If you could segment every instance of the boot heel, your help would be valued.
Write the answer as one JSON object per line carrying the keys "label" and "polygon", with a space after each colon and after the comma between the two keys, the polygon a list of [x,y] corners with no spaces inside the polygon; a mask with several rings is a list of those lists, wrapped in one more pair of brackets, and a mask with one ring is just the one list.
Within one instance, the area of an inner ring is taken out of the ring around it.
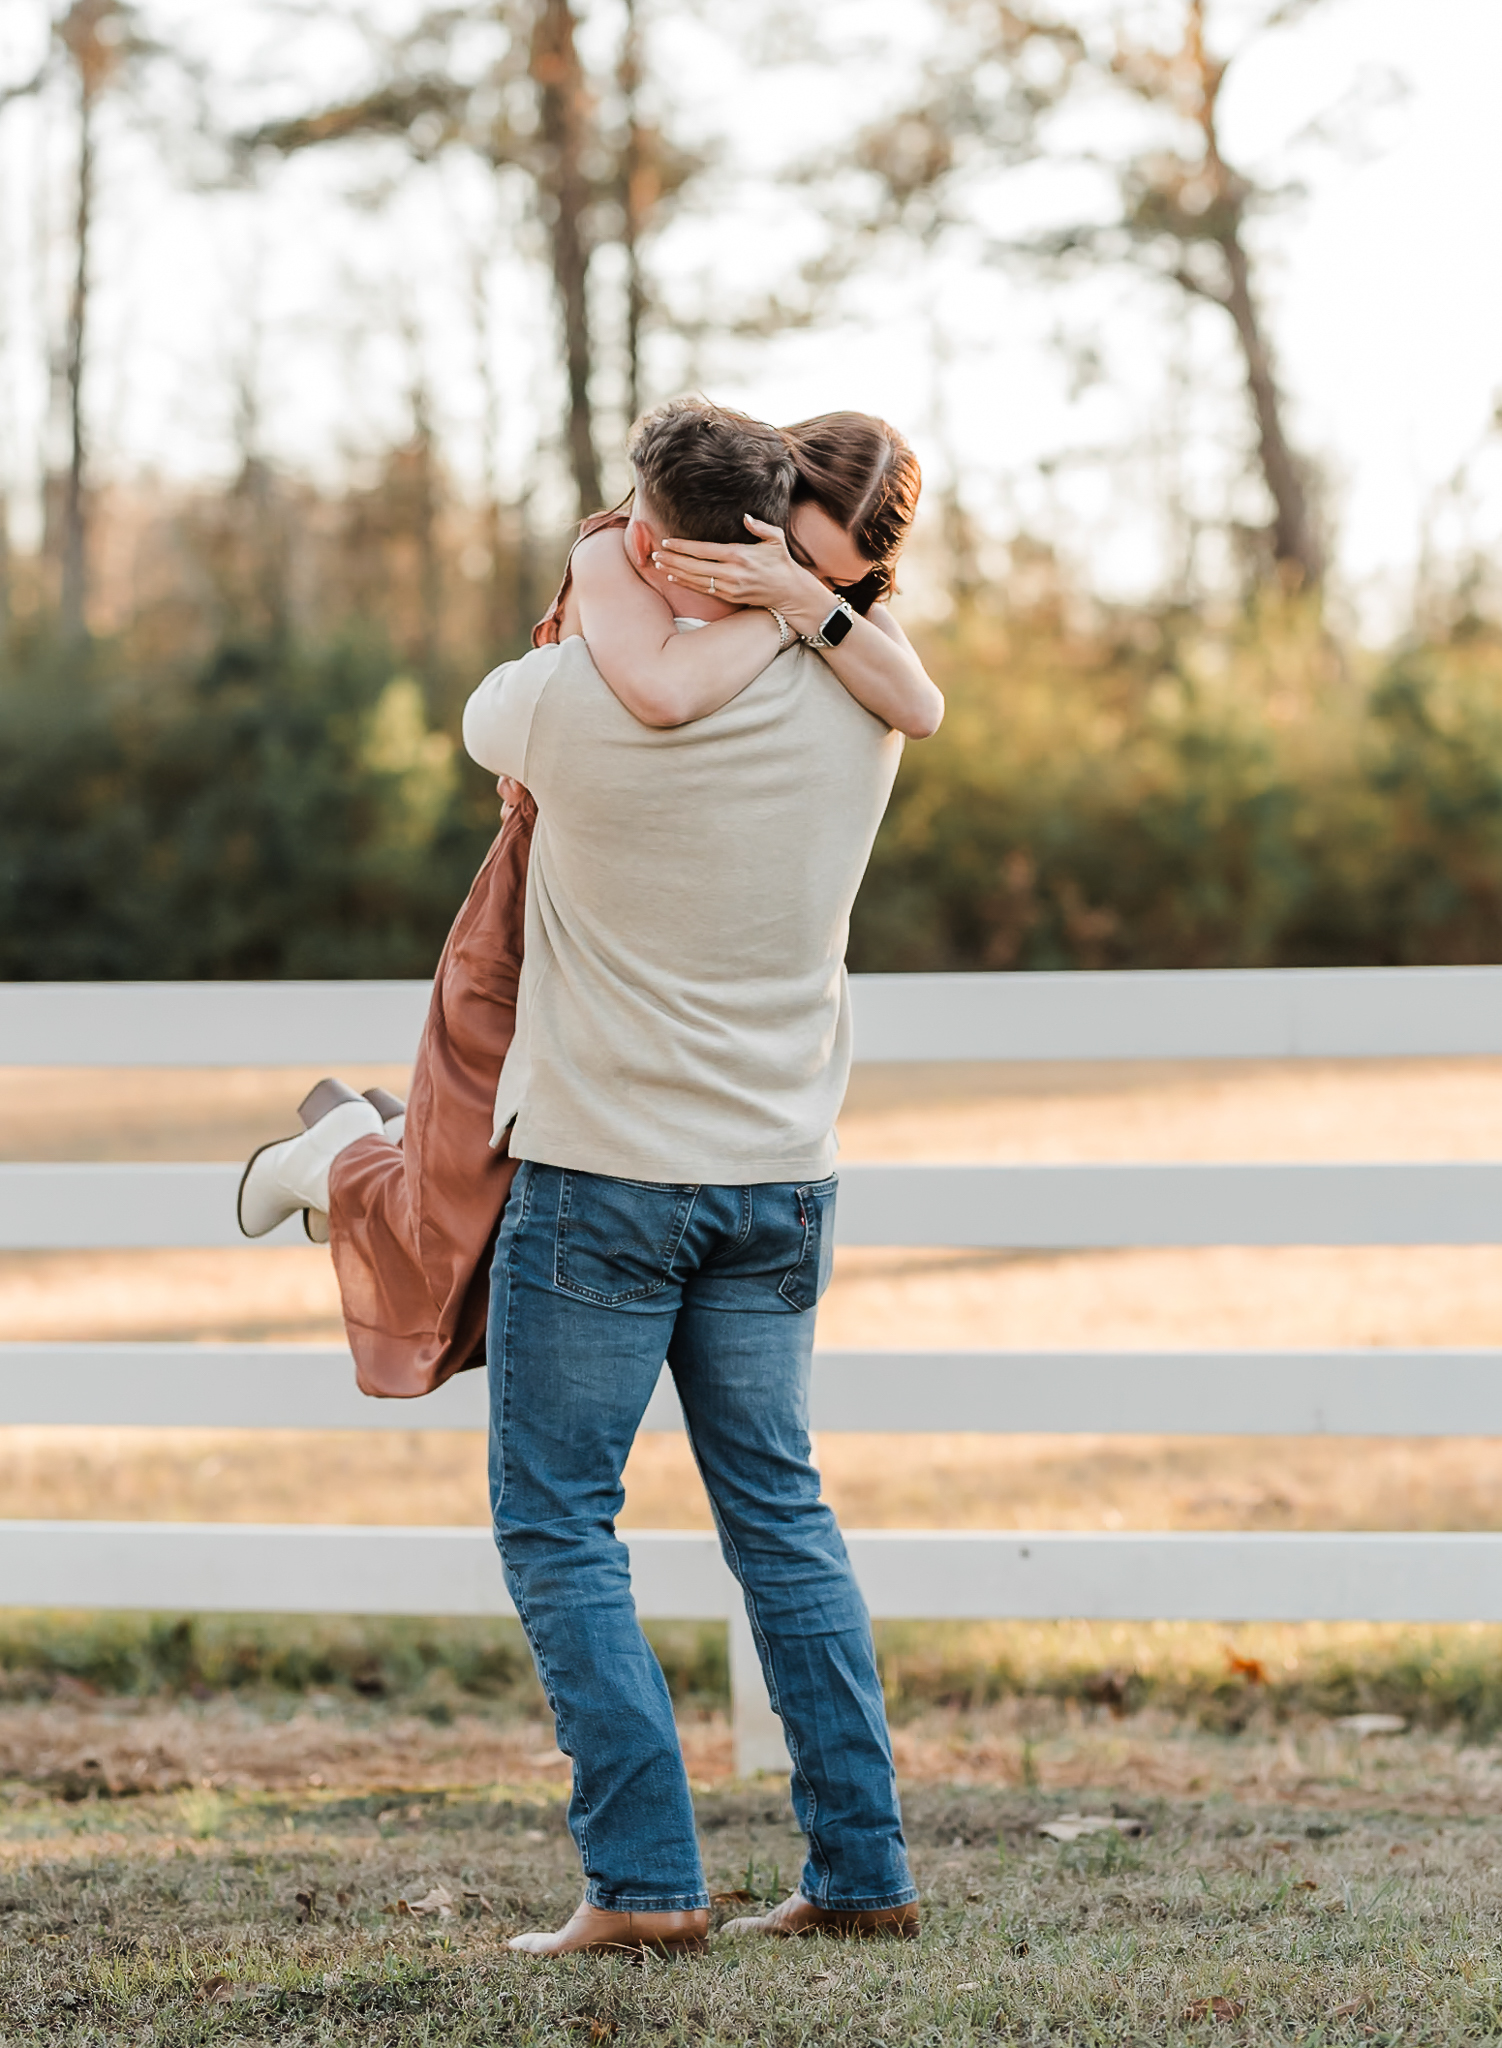
{"label": "boot heel", "polygon": [[333,1109],[345,1103],[356,1102],[364,1099],[359,1093],[337,1078],[330,1077],[321,1081],[312,1089],[299,1106],[297,1113],[304,1129],[310,1129]]}
{"label": "boot heel", "polygon": [[364,1098],[374,1106],[385,1123],[405,1115],[407,1104],[388,1089],[377,1086],[363,1090]]}

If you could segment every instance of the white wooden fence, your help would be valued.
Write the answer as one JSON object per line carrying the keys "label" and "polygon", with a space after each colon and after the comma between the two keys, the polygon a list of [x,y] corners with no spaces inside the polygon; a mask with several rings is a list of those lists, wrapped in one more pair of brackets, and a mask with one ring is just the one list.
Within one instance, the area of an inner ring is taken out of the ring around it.
{"label": "white wooden fence", "polygon": [[[1482,1350],[1023,1352],[820,1352],[815,1362],[814,1424],[829,1431],[1502,1434],[1502,1352]],[[857,1057],[870,1061],[1305,1058],[1502,1055],[1502,968],[872,977],[855,981]],[[1038,1617],[1502,1621],[1502,1534],[1029,1533],[855,1531],[847,1539],[873,1614],[909,1618]],[[1502,1162],[1436,1164],[851,1166],[843,1170],[837,1229],[845,1244],[1009,1248],[1217,1245],[1481,1244],[1502,1240]],[[502,1614],[510,1611],[488,1530],[0,1521],[0,1601],[12,1605],[258,1611]],[[417,983],[0,985],[0,1065],[345,1066],[410,1059],[428,996]],[[485,1425],[483,1376],[468,1373],[419,1403],[361,1398],[343,1351],[281,1345],[0,1343],[0,1423],[331,1429],[479,1429]],[[235,1246],[236,1164],[0,1164],[0,1249]],[[771,1767],[785,1759],[732,1583],[710,1534],[635,1531],[629,1539],[638,1606],[648,1618],[728,1618],[740,1766]],[[665,1375],[644,1427],[682,1427]],[[262,1243],[302,1243],[295,1224]]]}

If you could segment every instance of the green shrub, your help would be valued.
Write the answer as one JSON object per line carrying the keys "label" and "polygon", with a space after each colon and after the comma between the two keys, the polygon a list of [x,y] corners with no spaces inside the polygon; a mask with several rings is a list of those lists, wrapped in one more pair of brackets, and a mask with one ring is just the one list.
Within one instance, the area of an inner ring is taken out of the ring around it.
{"label": "green shrub", "polygon": [[379,650],[348,642],[316,653],[227,646],[186,683],[139,684],[51,668],[15,679],[0,692],[0,979],[148,979],[397,976],[427,973],[496,822],[494,791],[476,769],[463,775],[454,741],[429,727],[419,686],[393,672]]}
{"label": "green shrub", "polygon": [[[852,965],[889,971],[1463,962],[1502,958],[1502,635],[1473,621],[1446,640],[1409,646],[1380,666],[1343,657],[1309,608],[1268,603],[1223,626],[1180,615],[1102,614],[1081,625],[1055,589],[1029,607],[973,613],[923,646],[950,706],[938,736],[908,749],[852,923]],[[378,646],[350,639],[325,648],[225,645],[188,678],[144,682],[113,672],[108,648],[68,664],[38,656],[0,683],[0,979],[407,976],[428,972],[496,823],[495,793]]]}
{"label": "green shrub", "polygon": [[1256,614],[1218,638],[1186,620],[1114,620],[1089,632],[1070,627],[1058,609],[1017,617],[976,617],[926,650],[951,707],[938,737],[908,751],[853,922],[851,964],[867,970],[1153,968],[1484,961],[1502,957],[1502,638],[1476,627],[1450,644],[1405,650],[1369,681],[1347,675],[1316,619],[1295,607]]}

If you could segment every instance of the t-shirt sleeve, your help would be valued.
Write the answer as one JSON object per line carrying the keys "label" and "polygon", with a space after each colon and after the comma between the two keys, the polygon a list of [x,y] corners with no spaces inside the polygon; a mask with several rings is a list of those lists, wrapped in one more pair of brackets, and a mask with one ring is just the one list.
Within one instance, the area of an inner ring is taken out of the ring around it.
{"label": "t-shirt sleeve", "polygon": [[510,776],[527,784],[527,754],[535,712],[543,692],[557,667],[559,652],[557,645],[545,645],[491,671],[466,703],[462,727],[465,749],[478,764],[495,774]]}

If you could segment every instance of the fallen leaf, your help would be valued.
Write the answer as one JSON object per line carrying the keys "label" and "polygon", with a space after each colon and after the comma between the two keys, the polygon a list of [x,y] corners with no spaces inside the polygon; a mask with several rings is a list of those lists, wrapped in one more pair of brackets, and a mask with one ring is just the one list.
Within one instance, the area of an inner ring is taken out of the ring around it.
{"label": "fallen leaf", "polygon": [[757,1903],[757,1895],[743,1888],[738,1888],[712,1893],[712,1903],[718,1905],[746,1904]]}
{"label": "fallen leaf", "polygon": [[1387,1713],[1358,1713],[1336,1718],[1333,1725],[1361,1739],[1378,1736],[1400,1734],[1406,1731],[1408,1724],[1405,1717]]}
{"label": "fallen leaf", "polygon": [[1351,2017],[1368,2009],[1374,2002],[1370,1994],[1365,1994],[1331,2011],[1328,2017],[1334,2019]]}
{"label": "fallen leaf", "polygon": [[297,1891],[294,1896],[297,1909],[297,1918],[300,1925],[318,1920],[318,1892],[316,1886],[309,1886]]}
{"label": "fallen leaf", "polygon": [[205,2001],[213,2005],[224,2006],[256,1999],[266,1987],[261,1985],[236,1981],[220,1975],[208,1979],[201,1989]]}
{"label": "fallen leaf", "polygon": [[441,1919],[452,1917],[454,1900],[446,1888],[434,1885],[422,1899],[413,1901],[397,1900],[398,1910],[420,1917],[433,1916]]}
{"label": "fallen leaf", "polygon": [[983,1988],[979,1983],[967,1982],[959,1985],[955,1988],[957,1992],[969,1992],[978,1991]]}
{"label": "fallen leaf", "polygon": [[1249,1657],[1241,1655],[1231,1645],[1225,1645],[1224,1652],[1229,1672],[1233,1675],[1242,1677],[1251,1685],[1261,1685],[1268,1683],[1268,1674],[1263,1661],[1253,1656]]}
{"label": "fallen leaf", "polygon": [[102,1697],[101,1687],[67,1673],[58,1673],[51,1678],[50,1687],[52,1697],[57,1700],[92,1701]]}
{"label": "fallen leaf", "polygon": [[473,1904],[477,1910],[483,1913],[494,1913],[494,1907],[487,1897],[477,1890],[467,1889],[462,1892],[463,1901]]}
{"label": "fallen leaf", "polygon": [[810,1984],[825,1984],[835,1981],[835,1971],[824,1971],[815,1974],[807,1980]]}
{"label": "fallen leaf", "polygon": [[347,1907],[352,1902],[353,1894],[352,1890],[342,1889],[337,1891],[335,1896],[337,1906],[342,1909]]}
{"label": "fallen leaf", "polygon": [[1146,1832],[1145,1822],[1135,1817],[1100,1815],[1083,1815],[1067,1813],[1037,1827],[1036,1834],[1066,1844],[1093,1835],[1112,1833],[1131,1838],[1141,1838]]}
{"label": "fallen leaf", "polygon": [[1231,2022],[1243,2016],[1246,2010],[1245,2002],[1232,2000],[1223,1996],[1215,1996],[1194,2001],[1186,2010],[1183,2016],[1186,2023],[1208,2019],[1218,2022]]}
{"label": "fallen leaf", "polygon": [[1317,1881],[1306,1879],[1295,1883],[1291,1888],[1296,1891],[1313,1891],[1318,1889]]}
{"label": "fallen leaf", "polygon": [[1126,1714],[1128,1705],[1128,1690],[1133,1674],[1125,1671],[1111,1669],[1100,1672],[1086,1682],[1083,1688],[1084,1697],[1093,1704],[1106,1706],[1114,1717],[1120,1718]]}

